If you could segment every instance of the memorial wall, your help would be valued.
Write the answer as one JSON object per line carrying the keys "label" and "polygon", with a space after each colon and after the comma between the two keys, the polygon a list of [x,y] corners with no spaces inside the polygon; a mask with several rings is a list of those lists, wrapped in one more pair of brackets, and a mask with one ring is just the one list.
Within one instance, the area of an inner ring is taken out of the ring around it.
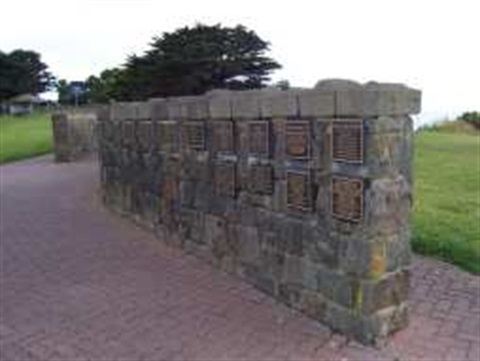
{"label": "memorial wall", "polygon": [[202,96],[153,99],[147,102],[115,103],[98,114],[102,189],[105,204],[112,209],[151,229],[163,241],[177,245],[218,267],[243,278],[271,296],[343,333],[366,343],[374,343],[407,324],[408,312],[410,219],[412,200],[412,115],[420,111],[420,92],[398,84],[369,83],[362,85],[350,81],[331,80],[319,82],[313,89],[288,90],[213,91]]}

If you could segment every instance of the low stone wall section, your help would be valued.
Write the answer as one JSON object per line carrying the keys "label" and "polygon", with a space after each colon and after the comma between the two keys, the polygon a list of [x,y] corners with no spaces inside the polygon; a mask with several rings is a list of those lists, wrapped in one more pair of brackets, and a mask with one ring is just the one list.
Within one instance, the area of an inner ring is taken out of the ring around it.
{"label": "low stone wall section", "polygon": [[294,90],[213,91],[203,96],[157,99],[136,103],[117,103],[99,112],[101,176],[104,201],[111,208],[150,228],[165,242],[175,244],[201,257],[217,267],[242,277],[273,297],[345,334],[367,343],[375,343],[408,323],[408,304],[412,191],[412,114],[420,112],[420,92],[398,84],[367,83],[363,85],[348,81],[320,81],[314,89]]}
{"label": "low stone wall section", "polygon": [[96,152],[98,147],[97,132],[97,119],[96,112],[90,111],[63,111],[52,114],[52,125],[54,145],[55,162],[67,162],[74,161],[86,155]]}

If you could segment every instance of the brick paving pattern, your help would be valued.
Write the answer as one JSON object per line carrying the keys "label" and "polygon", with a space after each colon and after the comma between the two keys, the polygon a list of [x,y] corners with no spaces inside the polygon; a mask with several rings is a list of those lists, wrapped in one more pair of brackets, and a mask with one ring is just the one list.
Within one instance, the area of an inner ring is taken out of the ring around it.
{"label": "brick paving pattern", "polygon": [[350,341],[267,297],[239,279],[222,273],[190,255],[156,240],[153,236],[105,210],[98,200],[97,167],[92,161],[70,164],[53,164],[49,156],[0,167],[0,361],[57,360],[61,361],[86,360],[236,360],[480,360],[480,277],[470,275],[444,263],[417,257],[413,259],[412,315],[409,328],[393,336],[387,344],[375,350]]}

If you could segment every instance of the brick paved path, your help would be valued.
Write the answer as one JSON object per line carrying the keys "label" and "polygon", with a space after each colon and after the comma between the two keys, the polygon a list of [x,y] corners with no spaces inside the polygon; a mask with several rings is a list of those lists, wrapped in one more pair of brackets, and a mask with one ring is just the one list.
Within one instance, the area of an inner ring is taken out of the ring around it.
{"label": "brick paved path", "polygon": [[412,306],[413,312],[410,327],[394,336],[389,344],[378,350],[364,347],[332,333],[322,326],[276,303],[236,278],[220,273],[193,257],[158,242],[150,234],[103,210],[95,194],[97,169],[92,162],[61,165],[52,164],[49,156],[0,167],[1,242],[0,335],[0,361],[57,360],[171,360],[175,359],[320,360],[480,360],[480,278],[469,275],[450,266],[431,260],[415,258],[413,264],[414,284]]}

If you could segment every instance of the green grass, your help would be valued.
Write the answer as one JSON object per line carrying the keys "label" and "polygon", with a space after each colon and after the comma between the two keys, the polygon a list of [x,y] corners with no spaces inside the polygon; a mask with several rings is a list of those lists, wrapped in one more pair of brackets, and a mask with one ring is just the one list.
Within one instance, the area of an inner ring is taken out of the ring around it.
{"label": "green grass", "polygon": [[52,151],[52,137],[50,113],[36,113],[28,116],[0,116],[0,164],[16,160],[28,158],[37,155],[48,153]]}
{"label": "green grass", "polygon": [[425,131],[415,134],[415,156],[414,163],[415,175],[413,247],[416,252],[437,257],[460,266],[465,269],[475,273],[480,273],[480,136],[468,134],[452,134],[435,131]]}

